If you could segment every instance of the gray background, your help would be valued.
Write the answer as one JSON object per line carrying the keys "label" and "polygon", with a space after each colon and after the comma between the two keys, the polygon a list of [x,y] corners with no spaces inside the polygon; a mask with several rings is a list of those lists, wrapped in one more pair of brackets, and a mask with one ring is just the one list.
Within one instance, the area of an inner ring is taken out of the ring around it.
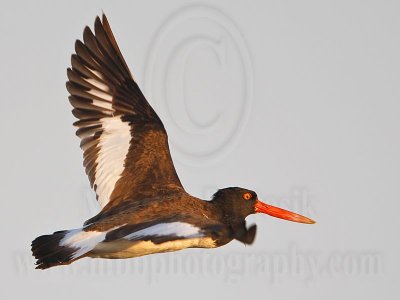
{"label": "gray background", "polygon": [[[400,144],[399,140],[400,118],[400,26],[398,1],[190,1],[113,1],[34,1],[2,1],[0,6],[1,66],[0,171],[1,193],[1,299],[92,299],[136,299],[149,296],[200,299],[208,298],[317,299],[394,299],[398,297],[399,271]],[[303,213],[317,220],[317,225],[310,226],[286,222],[263,215],[251,216],[248,221],[258,223],[258,235],[254,245],[246,247],[236,241],[220,249],[206,250],[191,249],[179,252],[118,261],[84,259],[70,266],[41,271],[34,270],[29,245],[34,236],[59,230],[78,227],[98,209],[82,167],[82,159],[64,84],[75,39],[81,38],[84,25],[92,25],[95,17],[102,9],[106,12],[123,53],[137,80],[163,120],[170,135],[172,154],[179,174],[188,192],[207,199],[217,188],[237,185],[254,189],[264,201]]]}

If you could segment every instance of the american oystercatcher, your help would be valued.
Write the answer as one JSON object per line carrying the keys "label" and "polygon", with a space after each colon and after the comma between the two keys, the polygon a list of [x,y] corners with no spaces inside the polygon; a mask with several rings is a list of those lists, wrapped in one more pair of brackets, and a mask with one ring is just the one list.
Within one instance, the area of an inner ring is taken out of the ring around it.
{"label": "american oystercatcher", "polygon": [[84,257],[117,258],[127,258],[190,248],[212,248],[221,246],[235,239],[245,244],[253,244],[256,232],[256,224],[247,228],[245,219],[249,214],[262,213],[292,221],[311,224],[315,222],[311,219],[261,202],[254,191],[236,187],[231,187],[218,190],[210,201],[201,200],[188,194],[184,189],[175,170],[169,150],[167,134],[163,124],[138,87],[120,51],[104,13],[102,19],[96,18],[93,33],[89,27],[84,28],[83,42],[76,40],[75,52],[70,59],[72,67],[67,70],[68,80],[66,87],[70,94],[69,99],[73,107],[72,113],[79,120],[73,124],[78,127],[76,134],[80,137],[86,171],[102,210],[95,216],[85,222],[81,228],[61,231],[37,237],[32,243],[32,253],[37,260],[36,269],[45,269],[53,266],[69,264]]}

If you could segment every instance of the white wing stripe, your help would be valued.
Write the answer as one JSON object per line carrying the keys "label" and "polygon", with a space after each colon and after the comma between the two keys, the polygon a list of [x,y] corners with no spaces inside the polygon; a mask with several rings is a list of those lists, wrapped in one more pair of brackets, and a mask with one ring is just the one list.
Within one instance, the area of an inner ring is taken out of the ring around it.
{"label": "white wing stripe", "polygon": [[[116,183],[121,176],[124,169],[124,165],[125,159],[128,153],[131,138],[130,127],[128,123],[122,121],[120,117],[109,117],[100,119],[102,124],[103,132],[100,137],[99,146],[99,150],[96,162],[97,163],[95,176],[96,192],[99,197],[99,203],[103,208],[108,202]],[[114,146],[119,144],[119,147]]]}
{"label": "white wing stripe", "polygon": [[103,241],[107,232],[88,231],[88,232],[84,231],[81,229],[75,229],[69,231],[60,242],[59,245],[62,246],[77,248],[72,257],[73,259],[78,257],[86,253],[94,248],[99,242]]}
{"label": "white wing stripe", "polygon": [[89,78],[83,78],[82,76],[82,79],[96,87],[104,91],[105,92],[109,92],[110,90],[110,88],[105,84],[95,79]]}
{"label": "white wing stripe", "polygon": [[175,235],[179,237],[189,237],[193,238],[202,236],[200,228],[197,227],[191,224],[180,222],[173,222],[169,223],[162,223],[151,226],[147,228],[142,229],[132,233],[124,237],[124,239],[135,239],[147,236],[162,236]]}
{"label": "white wing stripe", "polygon": [[86,253],[94,249],[98,243],[102,242],[105,238],[106,234],[110,231],[114,230],[127,224],[123,224],[115,227],[103,232],[97,231],[84,231],[83,228],[69,230],[67,234],[60,240],[59,245],[63,247],[71,247],[76,249],[72,256],[72,260],[73,259],[77,258]]}
{"label": "white wing stripe", "polygon": [[91,89],[87,92],[90,94],[94,96],[96,96],[100,98],[110,102],[110,106],[113,98],[112,95],[110,95],[104,92],[99,91],[94,89]]}
{"label": "white wing stripe", "polygon": [[101,79],[103,79],[103,76],[100,72],[95,70],[88,67],[85,67],[96,76]]}
{"label": "white wing stripe", "polygon": [[101,101],[96,99],[92,99],[93,103],[93,105],[97,106],[98,107],[103,108],[105,109],[114,111],[114,109],[112,107],[112,103],[110,102]]}

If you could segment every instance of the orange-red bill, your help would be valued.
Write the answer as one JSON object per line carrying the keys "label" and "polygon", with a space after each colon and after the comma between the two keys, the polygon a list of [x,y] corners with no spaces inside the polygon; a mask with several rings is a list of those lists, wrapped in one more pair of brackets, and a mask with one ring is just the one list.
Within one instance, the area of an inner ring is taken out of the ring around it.
{"label": "orange-red bill", "polygon": [[270,205],[264,203],[258,200],[257,201],[255,207],[256,212],[259,213],[264,213],[269,215],[275,217],[295,222],[310,224],[314,224],[316,222],[315,221],[311,219],[306,217],[286,210]]}

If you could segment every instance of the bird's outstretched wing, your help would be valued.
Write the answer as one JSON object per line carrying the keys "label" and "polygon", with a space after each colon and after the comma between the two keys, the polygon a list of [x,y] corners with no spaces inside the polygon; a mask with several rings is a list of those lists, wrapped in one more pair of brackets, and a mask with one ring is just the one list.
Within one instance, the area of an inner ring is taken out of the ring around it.
{"label": "bird's outstretched wing", "polygon": [[81,147],[84,152],[84,165],[91,184],[95,191],[100,205],[104,208],[107,204],[130,198],[150,184],[168,185],[182,187],[173,165],[169,150],[167,134],[161,121],[144,96],[133,78],[117,44],[105,15],[95,18],[94,34],[89,27],[84,28],[83,41],[77,40],[75,46],[76,54],[72,54],[71,61],[72,68],[67,69],[68,80],[66,87],[70,94],[69,100],[74,108],[71,113],[79,120],[73,124],[79,128],[76,133],[81,139]]}
{"label": "bird's outstretched wing", "polygon": [[196,243],[203,241],[203,246],[200,247],[207,247],[204,243],[208,243],[210,247],[215,247],[215,243],[218,239],[223,238],[229,235],[229,231],[226,225],[219,223],[209,224],[211,223],[204,223],[204,219],[191,216],[180,215],[176,215],[169,218],[168,217],[160,218],[142,223],[136,224],[126,224],[113,230],[107,232],[104,242],[113,242],[119,240],[123,240],[132,242],[137,241],[150,241],[155,244],[160,244],[165,242],[178,241],[189,239],[199,239]]}

